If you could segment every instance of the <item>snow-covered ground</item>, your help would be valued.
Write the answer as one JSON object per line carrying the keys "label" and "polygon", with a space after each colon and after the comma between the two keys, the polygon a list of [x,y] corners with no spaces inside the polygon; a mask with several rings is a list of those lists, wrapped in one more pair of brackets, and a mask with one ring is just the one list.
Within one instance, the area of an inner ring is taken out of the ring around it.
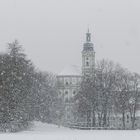
{"label": "snow-covered ground", "polygon": [[39,122],[36,122],[34,127],[30,130],[18,133],[4,134],[0,134],[0,140],[134,140],[140,140],[140,130],[128,131],[129,130],[123,131],[119,130],[121,131],[111,130],[113,131],[105,130],[106,131],[100,130],[75,130],[62,127],[59,128],[58,126],[48,124],[44,124]]}

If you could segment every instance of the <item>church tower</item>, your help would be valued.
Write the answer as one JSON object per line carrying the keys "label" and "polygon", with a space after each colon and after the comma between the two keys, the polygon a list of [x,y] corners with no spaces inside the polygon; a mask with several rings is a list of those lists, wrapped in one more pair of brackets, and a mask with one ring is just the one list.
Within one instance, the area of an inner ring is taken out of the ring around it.
{"label": "church tower", "polygon": [[90,75],[94,74],[95,68],[95,56],[94,45],[91,41],[91,33],[89,32],[89,28],[88,31],[86,34],[86,41],[83,46],[82,55],[82,75]]}

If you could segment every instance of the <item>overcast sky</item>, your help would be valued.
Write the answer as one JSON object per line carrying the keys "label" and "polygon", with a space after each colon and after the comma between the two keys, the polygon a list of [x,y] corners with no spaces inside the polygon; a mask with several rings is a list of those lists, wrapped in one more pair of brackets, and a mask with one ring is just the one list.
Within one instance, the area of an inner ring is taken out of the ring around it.
{"label": "overcast sky", "polygon": [[0,0],[0,51],[6,51],[6,42],[11,42],[15,39],[18,39],[23,46],[25,52],[35,65],[42,70],[57,72],[61,71],[65,65],[70,64],[81,65],[81,52],[85,39],[85,35],[88,25],[92,34],[92,40],[95,46],[96,56],[96,60],[99,60],[103,58],[107,59],[112,60],[119,63],[130,70],[140,73],[140,5],[140,0]]}

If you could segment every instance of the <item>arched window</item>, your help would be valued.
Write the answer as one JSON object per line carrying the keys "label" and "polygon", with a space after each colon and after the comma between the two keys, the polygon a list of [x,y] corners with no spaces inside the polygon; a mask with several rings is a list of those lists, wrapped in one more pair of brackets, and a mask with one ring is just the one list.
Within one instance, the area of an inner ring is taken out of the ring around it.
{"label": "arched window", "polygon": [[86,66],[89,66],[89,62],[86,62]]}
{"label": "arched window", "polygon": [[69,94],[68,93],[68,91],[65,91],[65,95]]}
{"label": "arched window", "polygon": [[77,94],[76,93],[76,91],[73,91],[73,95]]}
{"label": "arched window", "polygon": [[127,119],[129,119],[129,115],[127,113]]}
{"label": "arched window", "polygon": [[67,80],[65,84],[68,85],[69,84]]}

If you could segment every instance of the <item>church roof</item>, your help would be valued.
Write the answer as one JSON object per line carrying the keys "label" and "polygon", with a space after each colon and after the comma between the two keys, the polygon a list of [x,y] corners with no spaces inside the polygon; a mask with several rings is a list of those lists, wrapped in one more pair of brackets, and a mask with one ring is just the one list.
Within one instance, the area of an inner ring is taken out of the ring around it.
{"label": "church roof", "polygon": [[58,75],[59,76],[81,76],[81,70],[78,66],[74,65],[69,65],[65,67]]}

